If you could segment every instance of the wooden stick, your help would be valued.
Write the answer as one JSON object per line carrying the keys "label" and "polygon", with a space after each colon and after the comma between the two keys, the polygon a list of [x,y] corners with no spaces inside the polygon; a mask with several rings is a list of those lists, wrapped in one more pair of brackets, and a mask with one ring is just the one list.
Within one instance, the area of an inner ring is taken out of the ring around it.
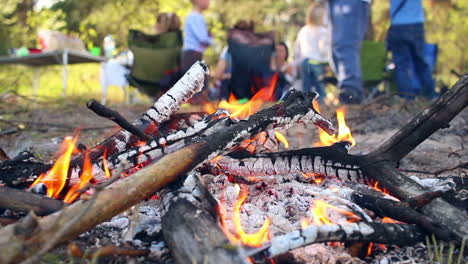
{"label": "wooden stick", "polygon": [[21,190],[11,188],[7,187],[0,187],[0,208],[9,209],[16,211],[25,212],[34,211],[37,215],[41,216],[50,214],[55,212],[63,208],[64,204],[62,201],[53,199],[45,196]]}
{"label": "wooden stick", "polygon": [[151,137],[150,137],[137,127],[128,121],[119,113],[101,104],[94,99],[88,101],[86,105],[91,110],[98,115],[114,122],[127,131],[143,140],[151,140]]}

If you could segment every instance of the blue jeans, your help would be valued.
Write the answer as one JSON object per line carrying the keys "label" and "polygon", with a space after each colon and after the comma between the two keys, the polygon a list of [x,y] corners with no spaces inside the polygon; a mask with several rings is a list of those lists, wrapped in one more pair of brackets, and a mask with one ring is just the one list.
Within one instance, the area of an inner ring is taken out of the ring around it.
{"label": "blue jeans", "polygon": [[345,90],[351,90],[356,93],[363,94],[364,91],[362,82],[362,78],[360,58],[360,51],[365,34],[367,30],[369,15],[369,4],[361,0],[330,0],[329,4],[330,8],[330,16],[332,27],[332,59],[333,63],[332,67],[338,80],[338,86],[342,92]]}
{"label": "blue jeans", "polygon": [[324,73],[324,65],[320,64],[314,63],[308,59],[304,59],[301,65],[301,75],[303,86],[303,92],[316,91],[320,96],[319,101],[323,102],[326,95],[323,85],[320,80],[320,78]]}
{"label": "blue jeans", "polygon": [[[424,26],[421,22],[417,24],[397,25],[392,25],[389,30],[387,37],[387,41],[389,48],[392,52],[395,65],[394,77],[399,91],[405,98],[412,98],[416,95],[422,95],[431,99],[435,97],[435,85],[430,68],[424,57],[424,46],[425,42],[424,38]],[[423,85],[421,88],[419,84]]]}

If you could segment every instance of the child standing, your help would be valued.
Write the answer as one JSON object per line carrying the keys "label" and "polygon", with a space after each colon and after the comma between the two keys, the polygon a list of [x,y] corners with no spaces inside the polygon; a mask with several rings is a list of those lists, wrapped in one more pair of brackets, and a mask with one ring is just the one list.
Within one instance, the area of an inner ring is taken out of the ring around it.
{"label": "child standing", "polygon": [[184,39],[181,64],[183,73],[184,73],[197,61],[202,59],[203,53],[205,49],[209,46],[213,44],[213,39],[209,34],[206,22],[202,14],[204,10],[208,9],[211,0],[191,0],[193,6],[193,10],[187,17],[185,22],[184,35]]}
{"label": "child standing", "polygon": [[303,91],[306,92],[314,91],[318,92],[320,96],[319,98],[322,103],[326,95],[323,85],[320,81],[320,77],[324,74],[324,68],[329,59],[330,41],[329,33],[324,23],[324,16],[326,9],[323,4],[317,4],[309,6],[306,16],[306,25],[302,27],[298,33],[295,45],[295,65],[299,67],[303,84]]}

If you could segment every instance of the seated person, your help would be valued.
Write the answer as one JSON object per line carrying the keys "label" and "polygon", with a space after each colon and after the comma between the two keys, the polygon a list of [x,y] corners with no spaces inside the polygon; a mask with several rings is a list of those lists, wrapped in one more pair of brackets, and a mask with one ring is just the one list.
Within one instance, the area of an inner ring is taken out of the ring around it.
{"label": "seated person", "polygon": [[[232,57],[228,51],[228,47],[224,47],[222,51],[215,69],[213,79],[215,83],[215,88],[220,100],[228,100],[230,92],[229,85],[231,77],[232,69]],[[235,24],[233,28],[235,29],[254,32],[254,25],[253,21],[247,22],[249,21],[241,20]]]}
{"label": "seated person", "polygon": [[278,88],[276,98],[281,97],[281,93],[292,87],[297,74],[295,68],[292,64],[288,62],[289,54],[288,47],[285,42],[281,42],[276,45],[275,53],[273,57],[272,55],[271,68],[272,70],[279,73]]}
{"label": "seated person", "polygon": [[181,29],[181,22],[179,17],[174,13],[168,13],[164,12],[166,13],[161,13],[157,15],[155,27],[155,31],[156,35],[159,34],[167,32],[180,31]]}
{"label": "seated person", "polygon": [[[223,87],[221,92],[223,98],[227,98],[231,92],[237,99],[249,99],[262,88],[270,84],[274,74],[270,67],[272,54],[274,50],[274,36],[273,32],[263,33],[256,33],[253,31],[254,27],[252,22],[239,21],[234,28],[229,30],[228,39],[228,48],[226,53],[222,57],[218,65],[215,75],[215,80],[228,82],[227,89]],[[231,66],[231,75],[236,77],[230,78],[230,73],[226,71],[229,62]]]}

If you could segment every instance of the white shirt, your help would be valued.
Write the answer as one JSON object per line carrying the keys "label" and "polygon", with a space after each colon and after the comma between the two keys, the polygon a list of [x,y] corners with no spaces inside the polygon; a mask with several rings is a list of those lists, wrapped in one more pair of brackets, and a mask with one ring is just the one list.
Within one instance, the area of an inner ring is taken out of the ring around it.
{"label": "white shirt", "polygon": [[331,47],[330,34],[327,28],[323,26],[311,26],[305,25],[299,31],[296,39],[294,52],[295,62],[296,65],[301,63],[305,59],[310,59],[315,60],[319,62],[324,63],[328,62]]}

